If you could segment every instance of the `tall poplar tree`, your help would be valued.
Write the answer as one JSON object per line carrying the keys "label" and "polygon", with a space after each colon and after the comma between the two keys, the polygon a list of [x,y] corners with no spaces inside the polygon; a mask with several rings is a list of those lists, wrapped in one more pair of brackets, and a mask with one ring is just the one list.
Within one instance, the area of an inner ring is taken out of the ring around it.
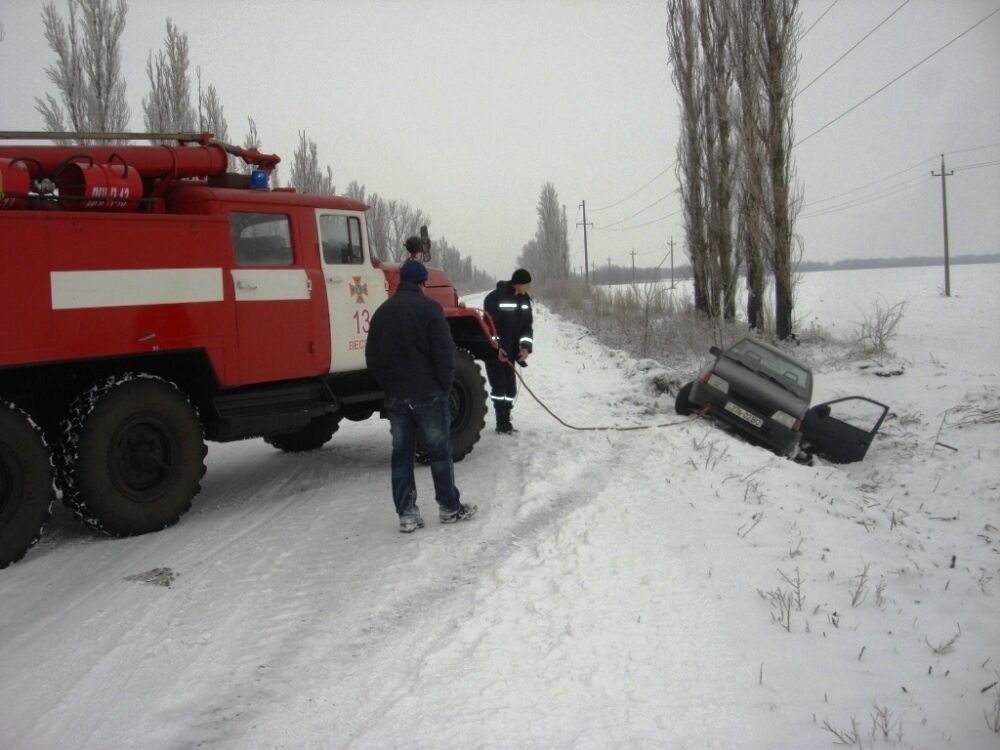
{"label": "tall poplar tree", "polygon": [[[45,129],[50,132],[88,132],[111,133],[127,131],[130,112],[126,99],[126,84],[121,72],[120,39],[126,25],[127,5],[125,0],[67,0],[68,23],[59,13],[54,2],[45,2],[42,11],[44,34],[48,45],[56,55],[56,62],[46,68],[46,75],[56,88],[58,97],[46,93],[44,99],[36,98],[36,109],[43,117]],[[68,142],[85,145],[91,142],[84,138],[75,138]]]}

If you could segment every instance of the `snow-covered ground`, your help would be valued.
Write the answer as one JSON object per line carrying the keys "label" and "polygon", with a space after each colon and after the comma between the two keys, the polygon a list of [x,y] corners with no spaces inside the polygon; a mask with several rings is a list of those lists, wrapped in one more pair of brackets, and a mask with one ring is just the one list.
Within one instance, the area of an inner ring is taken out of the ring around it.
{"label": "snow-covered ground", "polygon": [[[325,449],[306,456],[281,455],[260,441],[211,446],[203,492],[179,526],[144,537],[116,541],[94,536],[60,509],[40,544],[21,562],[0,573],[0,746],[6,750],[252,748],[824,748],[847,740],[853,723],[864,748],[998,748],[1000,736],[987,728],[1000,706],[1000,421],[1000,265],[954,267],[952,298],[940,296],[940,268],[805,274],[798,298],[801,318],[847,334],[878,294],[885,303],[907,300],[894,360],[877,364],[803,346],[818,366],[816,400],[861,393],[892,405],[892,414],[863,464],[801,466],[752,447],[700,420],[634,432],[576,432],[560,426],[524,393],[514,409],[515,440],[488,432],[456,472],[463,496],[481,507],[475,520],[449,527],[436,524],[429,473],[422,468],[418,478],[427,529],[400,536],[389,496],[389,437],[386,422],[346,423]],[[672,397],[655,393],[656,368],[599,346],[586,331],[539,308],[528,384],[556,413],[575,425],[673,424]],[[786,628],[782,623],[781,596],[792,597]]]}

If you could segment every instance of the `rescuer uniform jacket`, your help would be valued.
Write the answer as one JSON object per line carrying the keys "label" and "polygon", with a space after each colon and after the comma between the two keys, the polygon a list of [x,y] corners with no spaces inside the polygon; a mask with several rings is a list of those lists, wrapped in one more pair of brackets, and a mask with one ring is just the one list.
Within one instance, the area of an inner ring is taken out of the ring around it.
{"label": "rescuer uniform jacket", "polygon": [[387,396],[419,400],[427,399],[437,394],[450,394],[455,370],[455,345],[441,306],[424,295],[420,287],[410,282],[401,282],[396,292],[376,310],[371,320],[365,351],[367,367]]}
{"label": "rescuer uniform jacket", "polygon": [[532,305],[530,295],[526,294],[519,295],[515,294],[513,286],[509,281],[500,281],[494,290],[487,295],[484,301],[484,308],[491,316],[497,326],[500,346],[512,360],[516,360],[521,347],[531,352],[533,348],[533,327]]}

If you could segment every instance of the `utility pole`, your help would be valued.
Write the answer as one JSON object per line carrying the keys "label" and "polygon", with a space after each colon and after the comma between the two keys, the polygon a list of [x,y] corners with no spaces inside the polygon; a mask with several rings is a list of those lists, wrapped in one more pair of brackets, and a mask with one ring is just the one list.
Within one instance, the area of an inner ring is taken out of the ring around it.
{"label": "utility pole", "polygon": [[931,172],[932,176],[940,176],[941,180],[943,219],[944,247],[945,294],[945,296],[950,297],[950,271],[949,238],[947,208],[946,183],[946,177],[954,174],[954,171],[946,172],[945,165],[944,156],[942,153],[941,158],[941,173]]}
{"label": "utility pole", "polygon": [[631,256],[631,281],[634,286],[635,283],[635,257],[636,253],[633,247],[630,254]]}
{"label": "utility pole", "polygon": [[610,287],[611,283],[611,258],[609,254],[608,259],[608,284]]}
{"label": "utility pole", "polygon": [[669,244],[670,250],[671,276],[671,290],[675,289],[674,274],[674,240],[672,236],[671,236]]}
{"label": "utility pole", "polygon": [[581,203],[583,214],[583,221],[578,223],[577,226],[583,226],[584,232],[584,248],[585,256],[584,260],[585,280],[588,287],[589,285],[589,276],[587,272],[587,269],[589,265],[588,251],[587,228],[589,226],[593,226],[592,223],[587,222],[586,215],[586,210],[585,199]]}

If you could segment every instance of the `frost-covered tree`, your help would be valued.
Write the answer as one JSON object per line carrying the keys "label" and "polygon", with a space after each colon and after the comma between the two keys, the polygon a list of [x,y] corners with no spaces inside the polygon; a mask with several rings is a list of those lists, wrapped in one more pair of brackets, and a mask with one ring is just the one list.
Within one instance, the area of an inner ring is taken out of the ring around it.
{"label": "frost-covered tree", "polygon": [[793,134],[793,96],[797,81],[797,43],[799,24],[798,0],[758,0],[753,4],[756,10],[756,32],[753,36],[762,106],[759,131],[767,161],[765,214],[764,221],[767,232],[767,246],[766,259],[774,278],[774,321],[776,338],[784,340],[793,334],[794,283],[794,264],[793,249],[795,220],[801,205],[801,197],[794,184],[794,168],[792,158]]}
{"label": "frost-covered tree", "polygon": [[299,144],[293,156],[290,179],[290,184],[300,192],[304,193],[322,195],[335,195],[335,188],[333,182],[332,169],[327,165],[325,172],[319,167],[318,152],[318,147],[315,141],[307,138],[305,131],[299,131]]}
{"label": "frost-covered tree", "polygon": [[764,331],[767,318],[766,286],[764,251],[767,235],[764,222],[767,200],[767,162],[761,128],[761,111],[764,105],[759,84],[757,59],[754,46],[756,9],[754,5],[740,0],[729,0],[733,22],[731,55],[737,92],[736,117],[738,140],[737,196],[736,251],[746,270],[747,290],[746,318],[750,329]]}
{"label": "frost-covered tree", "polygon": [[733,255],[732,205],[734,162],[734,136],[731,118],[733,83],[732,61],[729,55],[732,14],[727,0],[702,0],[699,15],[699,33],[703,59],[704,101],[703,153],[705,166],[705,203],[707,210],[707,242],[709,273],[710,310],[714,317],[720,313],[727,319],[734,319],[737,278],[737,267]]}
{"label": "frost-covered tree", "polygon": [[556,284],[569,278],[570,271],[567,221],[565,207],[560,204],[555,186],[547,181],[542,187],[536,208],[538,217],[535,237],[523,247],[518,262],[531,270],[541,284]]}
{"label": "frost-covered tree", "polygon": [[[56,55],[56,62],[46,68],[46,74],[57,90],[57,97],[47,93],[43,99],[36,98],[36,109],[43,117],[45,129],[50,132],[63,131],[113,133],[127,130],[130,112],[126,99],[126,84],[121,72],[120,39],[126,25],[127,5],[125,0],[67,0],[68,23],[59,13],[54,2],[46,2],[42,10],[44,33],[48,45]],[[83,145],[90,142],[79,137],[70,141]]]}
{"label": "frost-covered tree", "polygon": [[669,0],[667,33],[672,78],[679,96],[681,131],[677,152],[677,172],[685,225],[686,246],[693,273],[694,289],[694,303],[697,310],[707,314],[711,314],[710,271],[709,250],[706,233],[707,219],[705,204],[705,169],[702,145],[703,141],[705,88],[701,57],[699,53],[700,38],[696,11],[693,0]]}
{"label": "frost-covered tree", "polygon": [[192,104],[188,37],[168,18],[166,22],[166,38],[164,47],[154,59],[151,52],[147,59],[146,70],[150,85],[150,94],[143,98],[144,119],[147,130],[154,133],[193,132],[196,124],[195,110]]}

